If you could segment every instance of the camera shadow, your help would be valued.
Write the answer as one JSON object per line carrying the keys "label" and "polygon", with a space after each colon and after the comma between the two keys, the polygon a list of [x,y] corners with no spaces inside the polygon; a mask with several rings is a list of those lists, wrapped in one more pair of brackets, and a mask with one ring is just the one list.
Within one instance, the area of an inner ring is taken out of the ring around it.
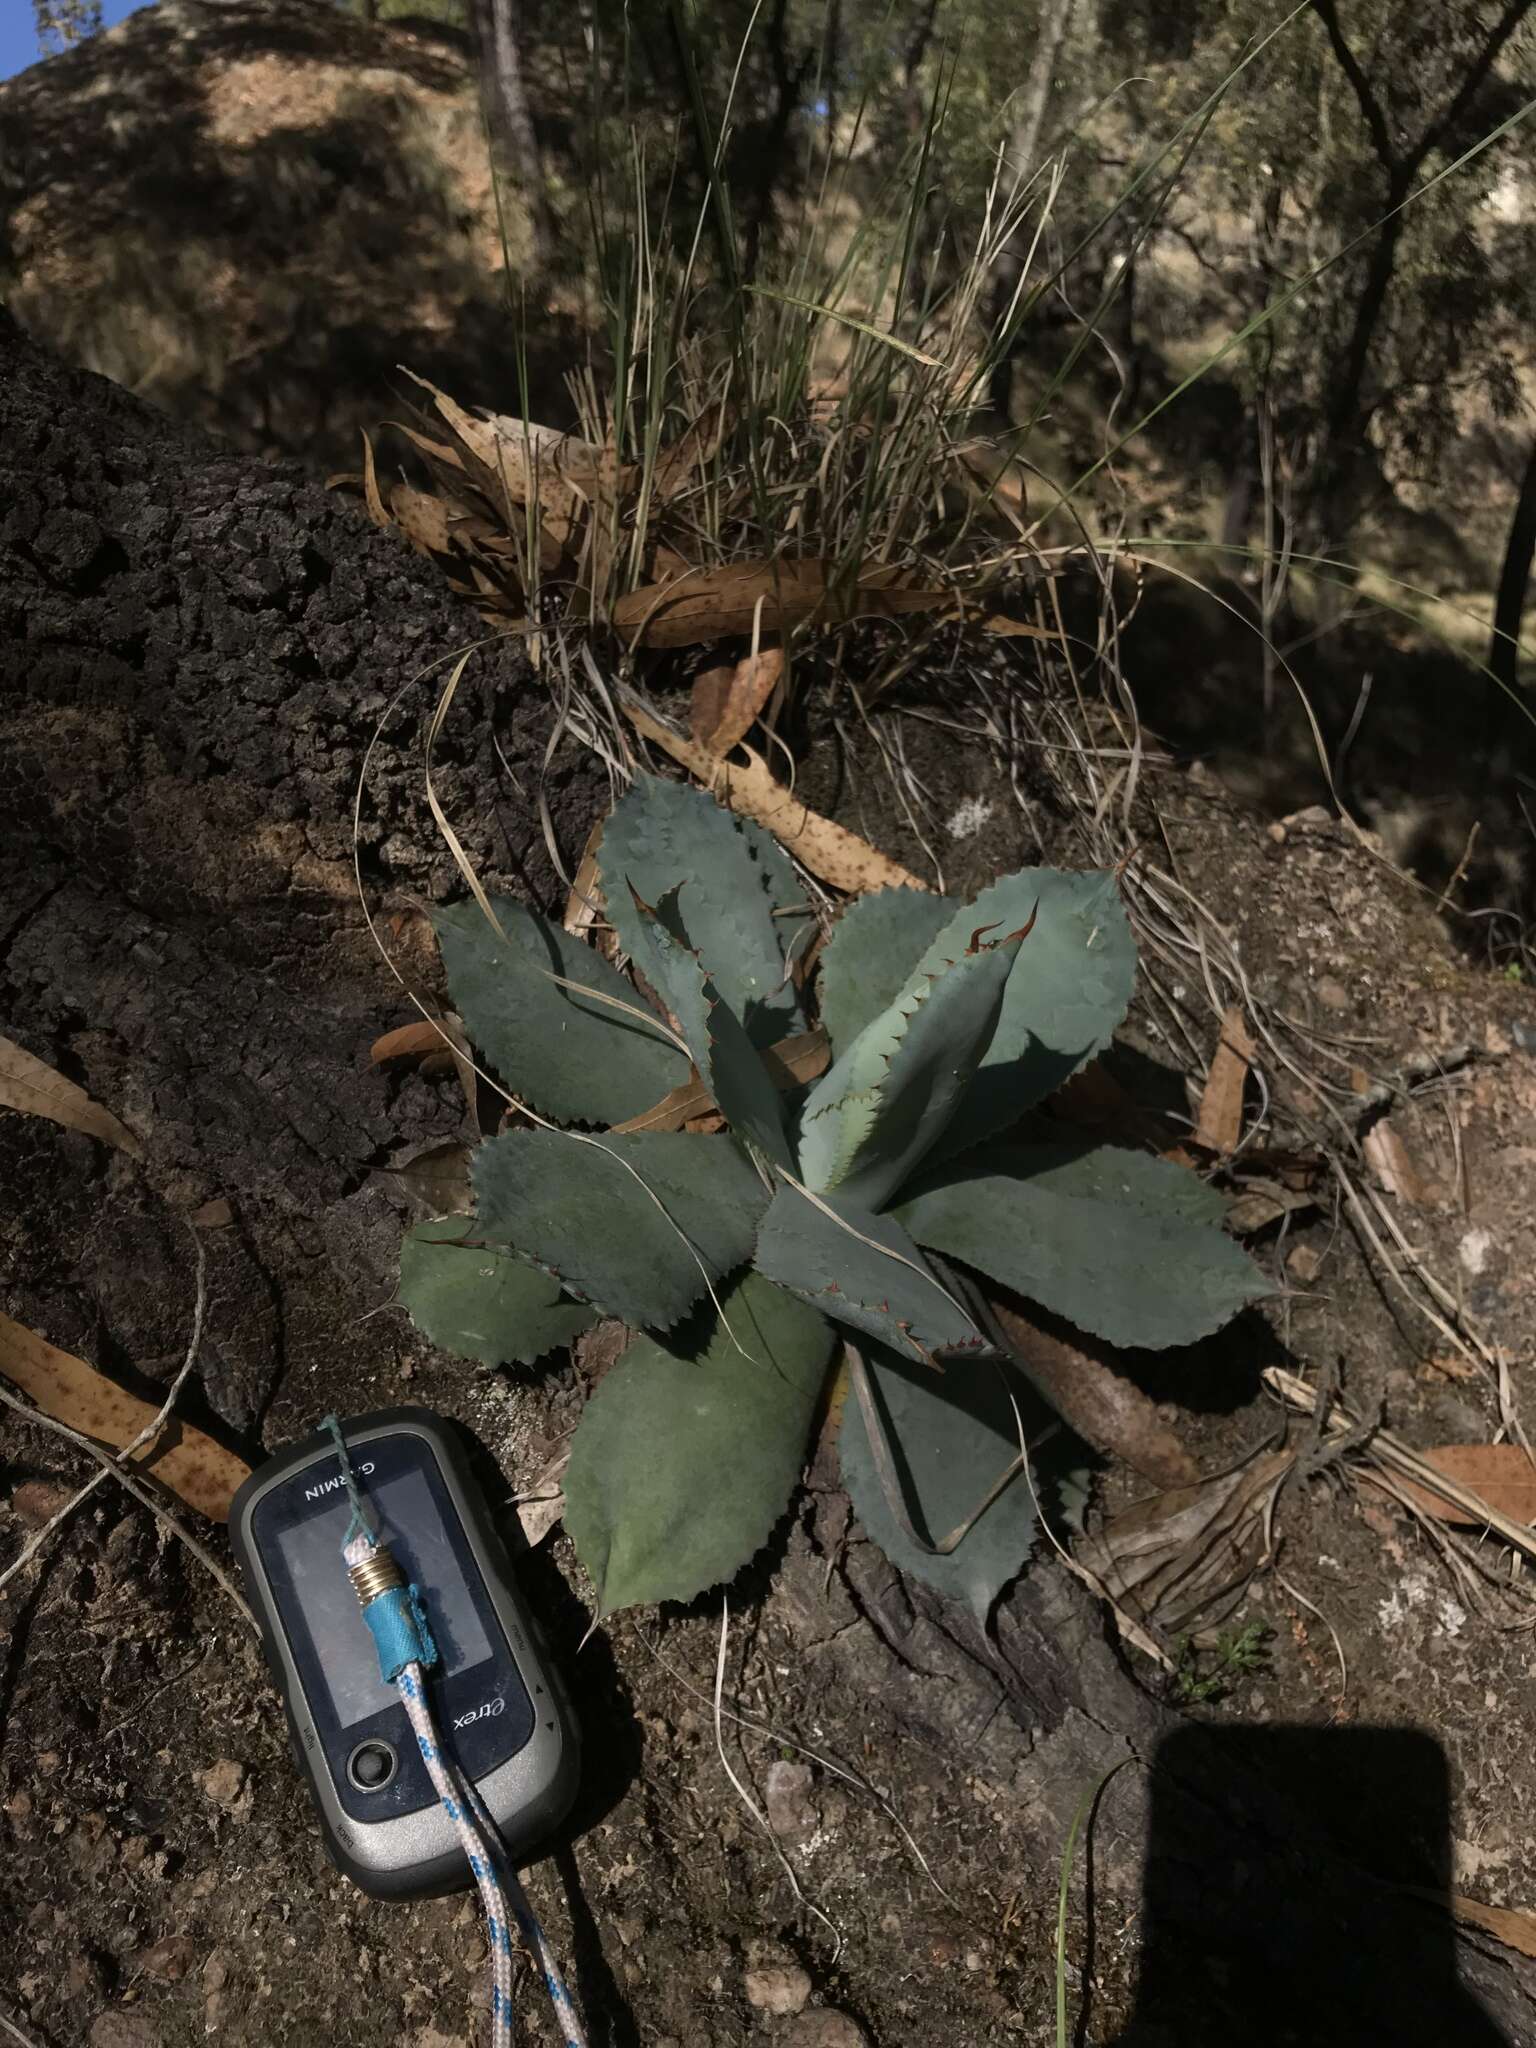
{"label": "camera shadow", "polygon": [[1115,2048],[1289,2048],[1390,2043],[1399,2048],[1517,2048],[1458,1978],[1453,1920],[1440,1902],[1451,1890],[1450,1782],[1447,1758],[1432,1735],[1406,1728],[1269,1726],[1243,1729],[1180,1728],[1161,1740],[1154,1759],[1136,2000]]}

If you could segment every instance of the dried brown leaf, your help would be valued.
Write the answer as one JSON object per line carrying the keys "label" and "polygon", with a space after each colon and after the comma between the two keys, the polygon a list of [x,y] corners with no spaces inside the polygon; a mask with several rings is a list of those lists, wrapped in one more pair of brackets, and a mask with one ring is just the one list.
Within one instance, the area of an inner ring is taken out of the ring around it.
{"label": "dried brown leaf", "polygon": [[[31,1330],[0,1313],[0,1372],[27,1395],[48,1415],[100,1443],[119,1450],[134,1440],[159,1412],[75,1356],[52,1345]],[[190,1424],[172,1416],[155,1443],[142,1446],[133,1461],[196,1510],[213,1520],[226,1521],[232,1496],[251,1470],[244,1462]]]}
{"label": "dried brown leaf", "polygon": [[[1446,1445],[1419,1451],[1419,1457],[1502,1514],[1523,1525],[1536,1525],[1536,1467],[1519,1444],[1479,1445]],[[1398,1483],[1427,1515],[1448,1523],[1476,1526],[1482,1519],[1469,1504],[1460,1504],[1435,1493],[1430,1485],[1401,1477]]]}
{"label": "dried brown leaf", "polygon": [[[830,1043],[820,1027],[785,1038],[763,1052],[762,1058],[775,1087],[783,1093],[819,1077],[830,1061]],[[713,1096],[706,1084],[696,1077],[680,1085],[645,1112],[611,1128],[616,1132],[678,1130],[715,1112]]]}
{"label": "dried brown leaf", "polygon": [[393,1178],[418,1212],[426,1218],[473,1213],[473,1195],[470,1177],[471,1148],[455,1140],[431,1146],[404,1165],[394,1170]]}
{"label": "dried brown leaf", "polygon": [[1390,1117],[1382,1116],[1366,1132],[1361,1143],[1365,1158],[1372,1167],[1386,1192],[1415,1207],[1429,1206],[1437,1200],[1439,1191],[1435,1183],[1420,1172]]}
{"label": "dried brown leaf", "polygon": [[1252,1234],[1287,1214],[1301,1212],[1317,1206],[1315,1194],[1287,1189],[1281,1182],[1262,1176],[1244,1177],[1240,1190],[1227,1205],[1226,1220],[1230,1228],[1241,1235]]}
{"label": "dried brown leaf", "polygon": [[893,566],[875,565],[863,568],[849,584],[833,586],[832,565],[819,559],[742,562],[691,571],[674,581],[646,586],[622,597],[613,608],[612,625],[632,645],[671,649],[750,632],[760,618],[762,632],[782,633],[808,623],[827,624],[931,610],[952,604],[954,595]]}
{"label": "dried brown leaf", "polygon": [[436,1024],[424,1018],[394,1029],[375,1040],[370,1049],[371,1064],[381,1065],[398,1058],[418,1058],[443,1050],[443,1034]]}
{"label": "dried brown leaf", "polygon": [[691,723],[695,743],[720,756],[731,751],[745,736],[762,712],[783,675],[785,657],[781,646],[760,647],[755,659],[750,654],[738,663],[704,671],[695,681],[692,692]]}
{"label": "dried brown leaf", "polygon": [[1244,1091],[1255,1046],[1240,1007],[1230,1005],[1223,1017],[1218,1045],[1211,1059],[1192,1142],[1224,1158],[1235,1151],[1241,1139]]}
{"label": "dried brown leaf", "polygon": [[404,483],[398,483],[391,487],[389,500],[390,510],[395,522],[417,550],[428,555],[447,553],[451,546],[449,526],[450,507],[442,498]]}
{"label": "dried brown leaf", "polygon": [[575,878],[568,893],[563,919],[564,930],[573,935],[580,935],[594,922],[602,906],[599,863],[599,854],[605,820],[599,819],[589,833]]}
{"label": "dried brown leaf", "polygon": [[988,1299],[1005,1340],[1041,1393],[1087,1443],[1122,1460],[1140,1474],[1161,1487],[1187,1486],[1196,1480],[1197,1468],[1192,1457],[1143,1392],[1106,1362],[1113,1354],[1106,1348],[1097,1356],[1043,1329],[1013,1294],[989,1290]]}
{"label": "dried brown leaf", "polygon": [[233,1223],[235,1214],[233,1206],[229,1200],[221,1197],[209,1200],[192,1213],[188,1220],[195,1229],[219,1229],[228,1227]]}
{"label": "dried brown leaf", "polygon": [[928,889],[927,884],[851,831],[807,807],[773,777],[762,758],[745,745],[746,765],[721,761],[667,727],[632,702],[625,707],[636,728],[684,766],[731,808],[765,826],[810,873],[851,895],[884,888]]}
{"label": "dried brown leaf", "polygon": [[1133,1614],[1169,1632],[1187,1632],[1241,1591],[1264,1558],[1265,1522],[1276,1492],[1292,1466],[1295,1452],[1285,1448],[1258,1452],[1233,1471],[1163,1493],[1117,1514],[1098,1535],[1081,1538],[1076,1555]]}
{"label": "dried brown leaf", "polygon": [[113,1115],[90,1098],[81,1088],[8,1038],[0,1037],[0,1106],[44,1118],[99,1139],[140,1160],[145,1154],[139,1140]]}
{"label": "dried brown leaf", "polygon": [[361,437],[363,442],[363,484],[365,501],[370,518],[378,527],[387,528],[394,524],[382,500],[377,481],[374,456],[371,439],[364,430]]}

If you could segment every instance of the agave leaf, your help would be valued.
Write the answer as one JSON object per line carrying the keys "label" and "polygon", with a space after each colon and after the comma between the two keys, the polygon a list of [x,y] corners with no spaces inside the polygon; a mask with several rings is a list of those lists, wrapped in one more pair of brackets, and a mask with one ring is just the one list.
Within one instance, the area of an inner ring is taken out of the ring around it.
{"label": "agave leaf", "polygon": [[[939,1376],[872,1347],[864,1360],[867,1381],[888,1455],[878,1460],[871,1443],[863,1402],[850,1392],[840,1425],[839,1454],[844,1486],[865,1532],[895,1564],[948,1596],[965,1600],[983,1626],[1000,1590],[1024,1565],[1036,1539],[1038,1518],[1028,1478],[1019,1462],[1019,1428],[1010,1392],[1027,1414],[1031,1395],[1014,1368],[997,1358]],[[966,1524],[966,1532],[947,1555],[934,1552]],[[897,1489],[905,1528],[890,1503],[891,1486]],[[1006,1481],[989,1503],[988,1497],[1001,1479]]]}
{"label": "agave leaf", "polygon": [[478,1147],[472,1171],[482,1232],[507,1243],[560,1281],[571,1294],[631,1324],[665,1328],[676,1322],[707,1288],[750,1257],[756,1225],[768,1198],[749,1160],[729,1136],[647,1132],[609,1133],[589,1141],[552,1131],[518,1129]]}
{"label": "agave leaf", "polygon": [[602,1381],[583,1411],[565,1477],[566,1525],[598,1592],[600,1614],[643,1602],[687,1599],[730,1578],[767,1541],[799,1476],[833,1335],[822,1317],[750,1272],[722,1298],[724,1322],[712,1317],[702,1350],[638,1338]]}
{"label": "agave leaf", "polygon": [[[639,1113],[687,1078],[687,1062],[661,1032],[601,999],[607,997],[642,1010],[635,988],[593,949],[508,896],[491,899],[507,938],[504,944],[472,901],[434,913],[434,923],[452,996],[469,1035],[510,1090],[556,1120],[611,1124]],[[591,1000],[557,984],[555,974],[597,992]]]}
{"label": "agave leaf", "polygon": [[774,1199],[759,1229],[754,1264],[761,1273],[833,1318],[886,1342],[902,1355],[930,1364],[936,1352],[979,1353],[986,1342],[967,1312],[956,1303],[933,1275],[907,1233],[888,1216],[877,1216],[832,1197],[819,1207],[794,1187],[782,1187]]}
{"label": "agave leaf", "polygon": [[786,855],[766,831],[722,808],[703,791],[651,777],[640,777],[606,823],[599,857],[609,914],[622,943],[649,979],[660,975],[647,923],[635,900],[654,905],[676,888],[692,942],[726,1004],[745,1022],[754,1043],[768,1044],[796,1028],[800,1016],[797,996],[788,981],[785,950],[800,921],[776,913],[805,908],[805,896]]}
{"label": "agave leaf", "polygon": [[912,889],[886,889],[859,896],[845,909],[822,952],[818,969],[821,1018],[836,1056],[846,1050],[869,1023],[897,1000],[923,953],[955,915],[952,899]]}
{"label": "agave leaf", "polygon": [[421,1332],[442,1349],[492,1365],[531,1364],[546,1352],[569,1343],[597,1319],[592,1308],[563,1297],[559,1283],[500,1246],[483,1243],[478,1222],[466,1215],[452,1215],[418,1223],[403,1239],[400,1258],[399,1295]]}
{"label": "agave leaf", "polygon": [[867,1209],[881,1209],[944,1133],[990,1044],[1022,933],[988,945],[974,931],[960,956],[904,991],[897,1002],[870,1022],[807,1098],[802,1117],[801,1155],[804,1178],[818,1193],[835,1187],[848,1201]]}
{"label": "agave leaf", "polygon": [[1141,1153],[1086,1142],[988,1147],[930,1175],[894,1212],[918,1241],[975,1268],[1105,1340],[1122,1347],[1161,1348],[1199,1340],[1272,1287],[1245,1253],[1217,1227],[1222,1201],[1186,1170]]}
{"label": "agave leaf", "polygon": [[751,1141],[774,1162],[789,1169],[794,1163],[785,1129],[782,1099],[739,1017],[726,1005],[691,945],[678,905],[679,890],[672,890],[654,910],[639,905],[648,932],[658,983],[717,1105],[737,1136]]}
{"label": "agave leaf", "polygon": [[1001,879],[980,894],[929,947],[919,971],[935,972],[977,926],[994,925],[1011,932],[1037,917],[1028,944],[1022,948],[1009,980],[991,1045],[939,1148],[947,1156],[999,1134],[1108,1044],[1130,1001],[1136,960],[1134,940],[1111,873],[1029,869]]}

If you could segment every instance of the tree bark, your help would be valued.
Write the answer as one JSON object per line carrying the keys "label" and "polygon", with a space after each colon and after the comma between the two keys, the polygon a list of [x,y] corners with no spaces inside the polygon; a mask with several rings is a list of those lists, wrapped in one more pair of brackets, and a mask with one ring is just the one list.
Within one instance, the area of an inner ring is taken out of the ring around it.
{"label": "tree bark", "polygon": [[[1508,534],[1497,592],[1494,623],[1487,663],[1497,682],[1510,692],[1518,688],[1520,653],[1518,644],[1536,546],[1536,442],[1533,442],[1521,479]],[[1512,709],[1507,698],[1496,710]]]}
{"label": "tree bark", "polygon": [[[415,1012],[368,933],[354,885],[352,811],[365,750],[392,697],[407,692],[367,774],[357,855],[384,941],[408,981],[431,993],[437,971],[422,906],[463,889],[421,801],[418,741],[437,684],[412,678],[485,634],[432,569],[338,494],[182,431],[102,378],[67,370],[0,317],[0,724],[7,794],[0,813],[0,1028],[110,1105],[145,1145],[142,1170],[34,1118],[0,1115],[0,1173],[17,1226],[0,1225],[0,1299],[50,1340],[99,1360],[166,1361],[186,1342],[188,1214],[215,1197],[232,1203],[236,1222],[209,1235],[211,1323],[204,1363],[207,1404],[232,1427],[248,1431],[263,1413],[302,1329],[337,1328],[336,1364],[379,1347],[379,1325],[353,1348],[346,1320],[387,1298],[405,1212],[379,1175],[407,1146],[459,1136],[464,1104],[450,1088],[370,1065],[372,1040]],[[511,641],[478,653],[464,679],[473,696],[439,741],[439,794],[488,883],[552,906],[564,898],[533,805],[547,732],[547,694]],[[564,860],[575,861],[600,804],[597,777],[577,759],[545,786]],[[524,787],[518,796],[496,759],[496,736]]]}
{"label": "tree bark", "polygon": [[498,168],[513,181],[530,223],[530,255],[535,268],[548,261],[554,236],[543,167],[528,100],[518,14],[518,0],[471,0],[481,75],[483,100]]}

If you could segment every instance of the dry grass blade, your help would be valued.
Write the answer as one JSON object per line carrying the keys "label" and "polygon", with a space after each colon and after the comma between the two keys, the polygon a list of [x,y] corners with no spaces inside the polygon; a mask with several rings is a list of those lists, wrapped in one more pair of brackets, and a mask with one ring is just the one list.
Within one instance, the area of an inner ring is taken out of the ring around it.
{"label": "dry grass blade", "polygon": [[[27,1394],[46,1416],[118,1451],[132,1444],[156,1422],[156,1410],[110,1380],[77,1356],[59,1349],[13,1319],[0,1314],[0,1373]],[[134,1462],[210,1520],[226,1520],[232,1494],[249,1474],[248,1465],[188,1423],[169,1422],[158,1443],[141,1450]]]}
{"label": "dry grass blade", "polygon": [[631,697],[624,698],[624,710],[639,731],[687,769],[733,809],[759,823],[775,835],[798,862],[820,880],[853,895],[884,888],[928,889],[926,883],[851,831],[803,805],[773,777],[762,758],[746,747],[746,766],[721,761],[671,729]]}
{"label": "dry grass blade", "polygon": [[642,587],[623,596],[612,608],[613,627],[628,643],[657,649],[676,648],[753,632],[759,623],[764,632],[786,633],[800,626],[841,624],[855,619],[885,617],[939,609],[953,603],[953,593],[900,569],[882,565],[867,567],[844,583],[837,579],[834,565],[824,560],[741,561],[718,567],[696,569],[672,581]]}
{"label": "dry grass blade", "polygon": [[676,440],[658,454],[652,470],[650,485],[653,498],[662,505],[668,503],[686,489],[714,458],[720,446],[730,418],[728,410],[721,402],[707,407],[699,419]]}
{"label": "dry grass blade", "polygon": [[114,1116],[95,1102],[82,1089],[7,1037],[0,1037],[0,1106],[43,1118],[98,1139],[123,1151],[138,1161],[145,1156],[139,1140]]}

